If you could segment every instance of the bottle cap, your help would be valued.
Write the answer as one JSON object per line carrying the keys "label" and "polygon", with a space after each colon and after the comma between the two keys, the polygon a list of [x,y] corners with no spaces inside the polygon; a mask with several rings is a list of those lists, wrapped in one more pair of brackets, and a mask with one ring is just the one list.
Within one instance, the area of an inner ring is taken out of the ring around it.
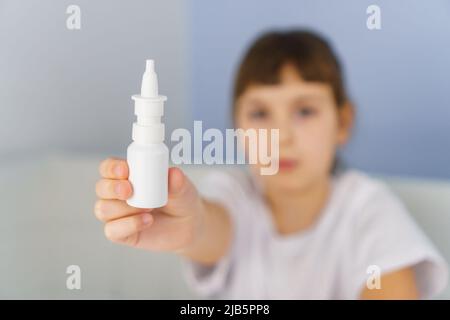
{"label": "bottle cap", "polygon": [[146,67],[142,78],[141,91],[141,95],[133,95],[132,98],[135,102],[135,114],[137,117],[137,121],[133,124],[132,139],[135,141],[145,143],[156,143],[164,141],[164,124],[160,122],[164,112],[164,103],[167,99],[167,97],[158,94],[158,82],[157,75],[155,71],[155,65],[154,60],[146,60]]}

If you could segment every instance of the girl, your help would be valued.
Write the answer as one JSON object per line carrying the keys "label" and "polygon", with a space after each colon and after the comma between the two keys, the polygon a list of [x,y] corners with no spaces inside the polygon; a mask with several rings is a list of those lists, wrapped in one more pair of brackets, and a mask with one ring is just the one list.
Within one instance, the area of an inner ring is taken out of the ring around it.
{"label": "girl", "polygon": [[101,179],[96,186],[98,200],[95,207],[96,216],[105,223],[105,236],[112,241],[144,249],[170,251],[181,255],[188,281],[200,293],[208,298],[251,299],[410,299],[434,297],[447,285],[447,264],[410,216],[405,208],[384,184],[358,171],[342,168],[336,158],[337,149],[348,141],[354,117],[353,108],[345,91],[340,66],[332,50],[325,40],[312,32],[301,31],[273,32],[262,35],[248,50],[238,70],[234,88],[233,118],[236,127],[244,129],[279,129],[279,171],[274,175],[260,175],[261,163],[249,165],[248,170],[220,171],[211,173],[196,188],[178,168],[169,169],[169,202],[165,207],[151,210],[129,207],[125,201],[132,193],[126,161],[116,159],[105,160],[100,166]]}

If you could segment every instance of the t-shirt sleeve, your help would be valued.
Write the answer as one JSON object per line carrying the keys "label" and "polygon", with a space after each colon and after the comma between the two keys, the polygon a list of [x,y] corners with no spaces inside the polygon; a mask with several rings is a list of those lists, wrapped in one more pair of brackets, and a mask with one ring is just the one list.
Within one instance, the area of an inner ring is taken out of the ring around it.
{"label": "t-shirt sleeve", "polygon": [[356,270],[354,272],[353,297],[358,298],[363,289],[366,288],[367,282],[373,270],[379,270],[382,275],[408,267],[413,267],[420,298],[425,299],[433,298],[446,287],[448,279],[448,270],[446,262],[425,234],[415,222],[404,205],[390,190],[387,186],[381,185],[358,214],[355,227],[355,247],[354,254]]}
{"label": "t-shirt sleeve", "polygon": [[231,218],[232,224],[232,237],[229,249],[225,255],[217,262],[211,266],[207,266],[182,256],[182,267],[185,278],[189,286],[198,294],[206,298],[223,298],[232,280],[232,271],[235,266],[236,257],[242,248],[242,229],[245,223],[242,213],[242,198],[244,194],[242,187],[239,182],[232,174],[216,170],[207,174],[196,186],[201,196],[210,201],[215,202],[223,206],[227,211]]}

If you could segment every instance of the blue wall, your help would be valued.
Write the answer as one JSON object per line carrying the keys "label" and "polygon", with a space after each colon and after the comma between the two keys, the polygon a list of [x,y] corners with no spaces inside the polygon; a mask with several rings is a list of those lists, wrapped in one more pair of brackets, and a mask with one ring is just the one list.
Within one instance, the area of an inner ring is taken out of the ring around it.
{"label": "blue wall", "polygon": [[[349,92],[357,107],[358,117],[353,139],[344,152],[344,157],[350,165],[373,172],[391,174],[450,178],[450,1],[368,1],[358,0],[336,1],[301,1],[297,0],[267,1],[248,0],[244,1],[217,1],[195,0],[190,2],[191,55],[191,95],[193,110],[193,119],[203,120],[205,127],[227,128],[231,126],[229,119],[231,84],[238,59],[255,35],[264,30],[274,27],[307,27],[320,31],[330,38],[345,67]],[[366,9],[371,3],[381,6],[382,30],[369,31],[366,26]]]}

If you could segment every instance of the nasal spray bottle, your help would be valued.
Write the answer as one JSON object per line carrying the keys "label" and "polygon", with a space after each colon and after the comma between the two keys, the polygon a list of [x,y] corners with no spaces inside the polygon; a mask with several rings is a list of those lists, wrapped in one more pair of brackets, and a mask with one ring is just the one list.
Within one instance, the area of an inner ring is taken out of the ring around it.
{"label": "nasal spray bottle", "polygon": [[133,142],[128,146],[127,153],[127,160],[129,168],[129,180],[133,189],[132,196],[126,201],[130,206],[141,208],[155,208],[164,206],[167,202],[168,196],[168,171],[169,151],[167,147],[164,143],[165,128],[161,120],[164,110],[164,102],[168,98],[158,94],[158,82],[153,60],[146,60],[146,69],[143,75],[140,95],[133,95],[132,98],[135,103],[135,114],[137,117],[137,121],[133,123],[132,134]]}

